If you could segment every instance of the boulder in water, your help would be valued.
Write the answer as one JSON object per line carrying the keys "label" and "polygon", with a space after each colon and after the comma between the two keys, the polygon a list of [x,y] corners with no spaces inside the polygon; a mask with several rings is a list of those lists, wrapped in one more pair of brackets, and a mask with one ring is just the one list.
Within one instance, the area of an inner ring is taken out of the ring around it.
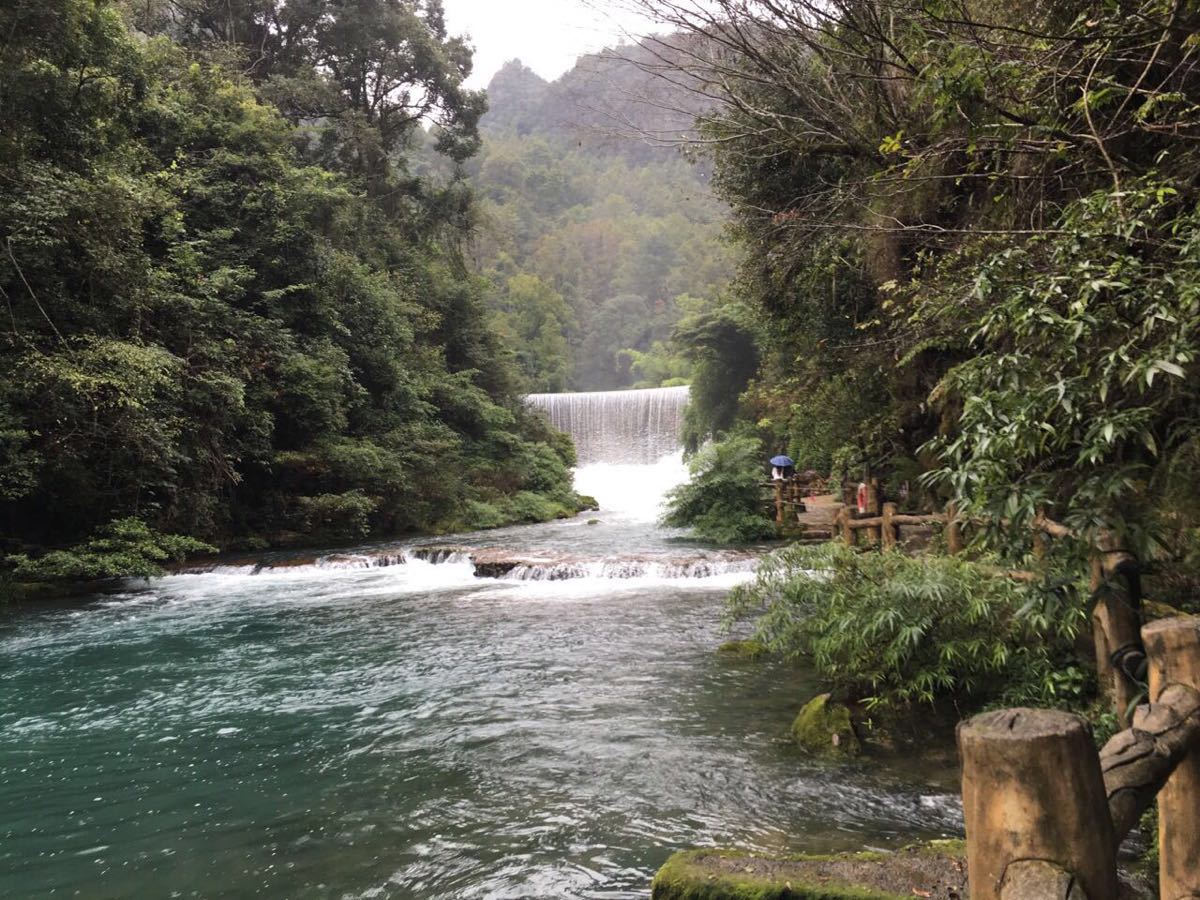
{"label": "boulder in water", "polygon": [[733,640],[722,643],[717,652],[725,656],[748,660],[756,660],[768,654],[768,648],[759,641],[751,639],[745,640]]}
{"label": "boulder in water", "polygon": [[811,752],[828,755],[857,755],[861,750],[861,743],[854,728],[849,707],[832,700],[831,694],[826,693],[813,698],[797,715],[791,727],[792,738],[797,744]]}

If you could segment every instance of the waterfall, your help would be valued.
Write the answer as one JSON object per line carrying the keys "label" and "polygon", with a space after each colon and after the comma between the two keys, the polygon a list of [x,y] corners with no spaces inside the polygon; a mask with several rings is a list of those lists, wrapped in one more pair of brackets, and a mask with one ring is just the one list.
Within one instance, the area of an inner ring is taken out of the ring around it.
{"label": "waterfall", "polygon": [[533,406],[546,411],[553,427],[570,434],[575,443],[580,465],[603,463],[650,464],[679,449],[683,412],[689,400],[689,387],[682,386],[639,390],[528,395],[527,401]]}

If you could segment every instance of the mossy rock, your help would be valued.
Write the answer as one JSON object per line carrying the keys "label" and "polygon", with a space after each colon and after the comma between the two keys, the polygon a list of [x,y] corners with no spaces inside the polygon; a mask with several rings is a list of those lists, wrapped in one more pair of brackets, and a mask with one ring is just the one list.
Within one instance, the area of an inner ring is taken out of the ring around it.
{"label": "mossy rock", "polygon": [[600,524],[600,520],[595,518],[591,518],[585,523],[589,526],[594,526]]}
{"label": "mossy rock", "polygon": [[732,640],[722,644],[717,650],[720,654],[741,659],[754,660],[767,655],[768,651],[765,645],[755,640]]}
{"label": "mossy rock", "polygon": [[1192,618],[1192,614],[1183,611],[1165,602],[1147,599],[1142,601],[1142,608],[1146,622],[1172,618]]}
{"label": "mossy rock", "polygon": [[686,851],[673,855],[655,876],[652,886],[652,900],[898,900],[920,896],[943,900],[966,896],[966,867],[962,842],[937,842],[889,853],[869,853],[775,857],[730,850],[708,849]]}
{"label": "mossy rock", "polygon": [[814,698],[802,709],[793,722],[791,732],[794,741],[803,748],[818,754],[857,755],[861,750],[861,743],[854,728],[849,708],[832,700],[830,694],[823,694]]}
{"label": "mossy rock", "polygon": [[588,495],[578,495],[578,508],[580,512],[589,511],[599,511],[600,508],[597,499]]}

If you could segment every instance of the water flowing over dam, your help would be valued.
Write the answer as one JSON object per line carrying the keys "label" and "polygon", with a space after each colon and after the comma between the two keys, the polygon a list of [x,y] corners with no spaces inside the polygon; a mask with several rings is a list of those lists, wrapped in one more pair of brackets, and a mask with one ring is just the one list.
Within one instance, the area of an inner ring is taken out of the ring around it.
{"label": "water flowing over dam", "polygon": [[575,443],[580,465],[598,463],[650,464],[679,449],[684,410],[689,402],[690,387],[676,387],[633,390],[553,394],[532,394],[527,397],[528,404],[545,411],[554,427],[571,435]]}

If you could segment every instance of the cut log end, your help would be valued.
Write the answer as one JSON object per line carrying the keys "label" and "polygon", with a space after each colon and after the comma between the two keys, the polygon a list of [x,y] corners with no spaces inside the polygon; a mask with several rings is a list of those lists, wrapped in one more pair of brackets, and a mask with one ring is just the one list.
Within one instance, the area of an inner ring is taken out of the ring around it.
{"label": "cut log end", "polygon": [[1048,739],[1054,740],[1077,735],[1087,737],[1091,735],[1090,727],[1085,720],[1076,715],[1055,710],[1024,708],[1015,708],[980,714],[965,722],[959,728],[960,745],[964,740],[1009,741],[1023,744],[1031,740]]}
{"label": "cut log end", "polygon": [[1079,890],[1094,900],[1115,900],[1117,893],[1115,850],[1100,767],[1089,725],[1080,717],[1060,711],[1019,708],[980,714],[960,726],[958,736],[963,763],[963,795],[972,900],[1016,900],[1020,898],[1083,897],[1066,883],[1059,892],[1049,891],[1044,882],[1049,875],[1020,865],[1037,859],[1073,875]]}

